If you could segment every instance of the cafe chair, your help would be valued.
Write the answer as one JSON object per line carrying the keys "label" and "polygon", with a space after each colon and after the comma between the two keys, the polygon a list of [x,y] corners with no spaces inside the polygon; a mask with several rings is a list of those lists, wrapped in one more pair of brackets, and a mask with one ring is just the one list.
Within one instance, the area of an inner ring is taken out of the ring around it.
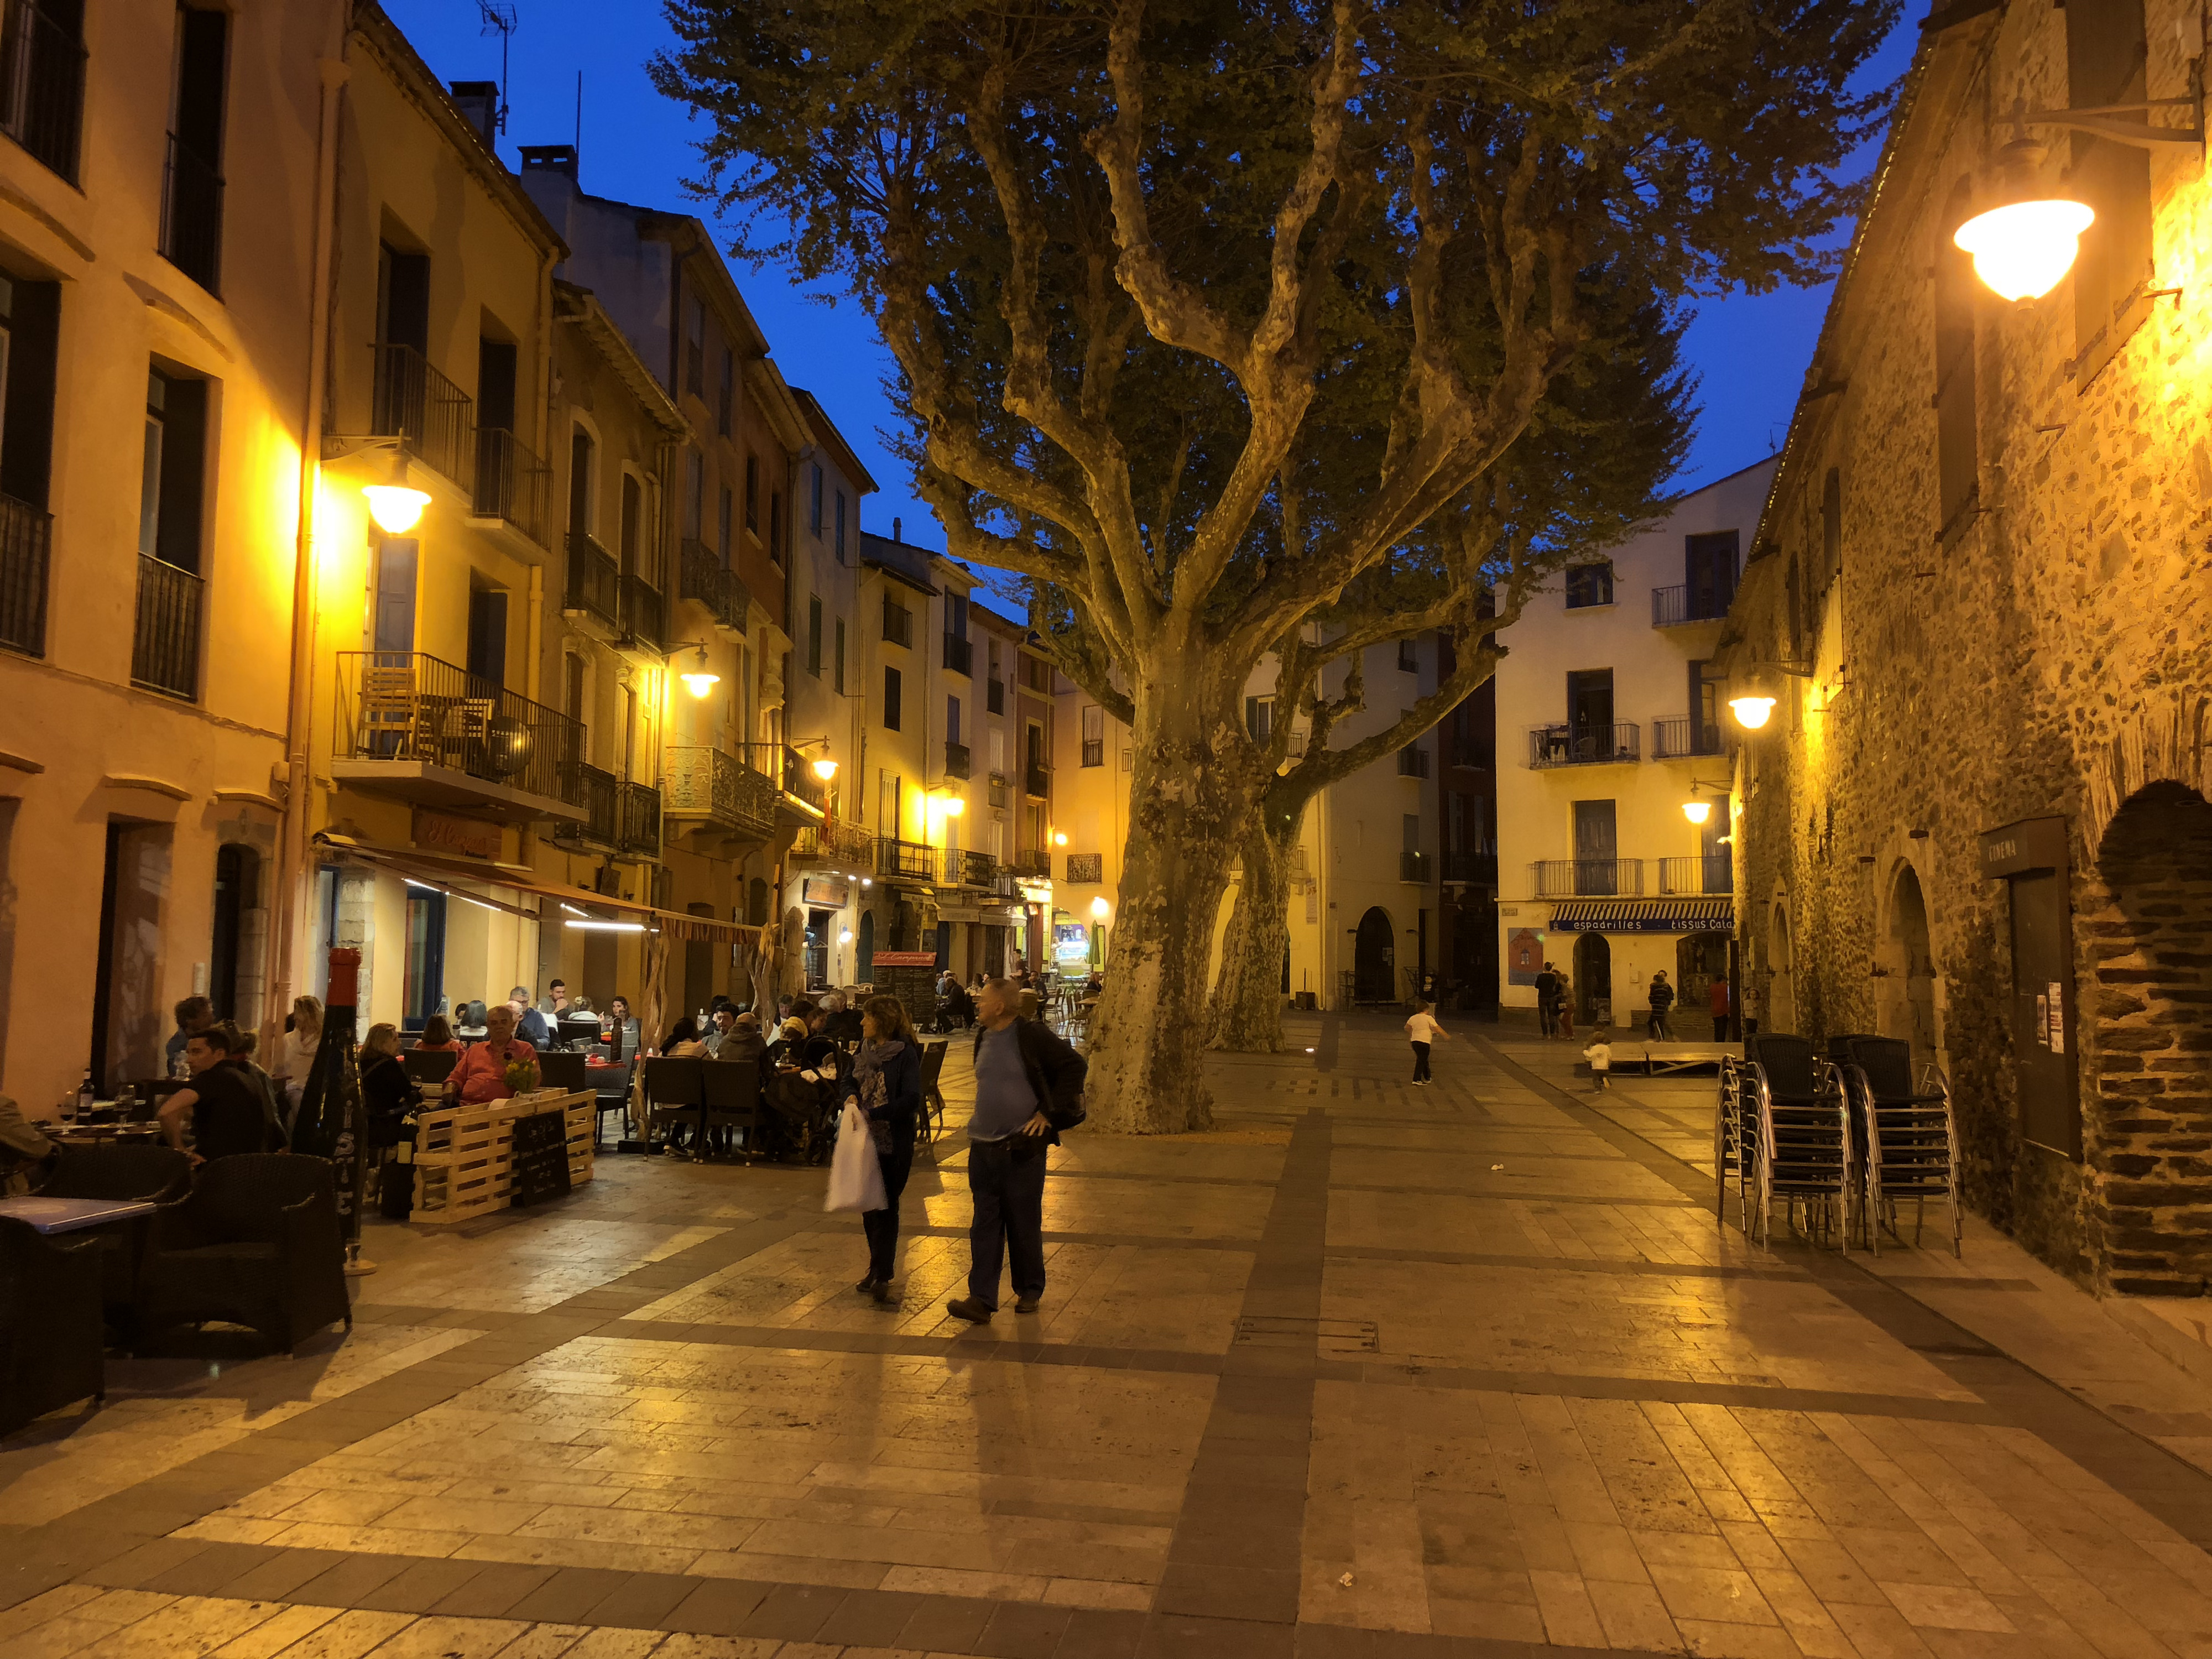
{"label": "cafe chair", "polygon": [[920,1079],[923,1097],[921,1128],[923,1143],[933,1146],[944,1132],[945,1103],[939,1085],[941,1074],[950,1044],[946,1042],[922,1044]]}
{"label": "cafe chair", "polygon": [[82,1398],[105,1398],[100,1250],[97,1241],[47,1238],[23,1221],[0,1217],[0,1434],[10,1433],[37,1418]]}
{"label": "cafe chair", "polygon": [[745,1061],[718,1062],[702,1063],[702,1152],[717,1131],[738,1132],[738,1155],[749,1165],[758,1153],[761,1133],[761,1075],[757,1065]]}
{"label": "cafe chair", "polygon": [[[191,1164],[186,1154],[165,1146],[108,1143],[61,1146],[52,1174],[38,1191],[41,1197],[168,1203],[182,1198],[191,1185]],[[152,1218],[142,1215],[118,1225],[102,1226],[88,1237],[100,1255],[103,1300],[109,1308],[127,1309],[134,1299],[137,1272]]]}
{"label": "cafe chair", "polygon": [[586,1064],[586,1056],[583,1053],[555,1051],[539,1054],[538,1060],[540,1088],[556,1088],[568,1092],[584,1091],[591,1087]]}
{"label": "cafe chair", "polygon": [[416,1048],[404,1051],[400,1057],[408,1078],[421,1085],[442,1085],[451,1074],[460,1057],[459,1050],[423,1050]]}
{"label": "cafe chair", "polygon": [[331,1164],[325,1159],[300,1154],[258,1154],[220,1158],[203,1166],[189,1198],[157,1213],[149,1231],[137,1290],[138,1340],[142,1346],[179,1324],[219,1321],[246,1326],[291,1353],[300,1340],[338,1321],[352,1328]]}
{"label": "cafe chair", "polygon": [[703,1061],[699,1056],[658,1056],[644,1061],[644,1087],[648,1126],[665,1125],[664,1133],[687,1122],[697,1136],[704,1106]]}

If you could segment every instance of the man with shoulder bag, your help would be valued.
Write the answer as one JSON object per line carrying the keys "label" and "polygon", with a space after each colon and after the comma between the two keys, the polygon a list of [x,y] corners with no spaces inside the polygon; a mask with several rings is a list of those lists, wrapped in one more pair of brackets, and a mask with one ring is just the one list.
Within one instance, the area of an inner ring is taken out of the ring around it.
{"label": "man with shoulder bag", "polygon": [[973,1205],[969,1294],[947,1304],[951,1314],[976,1323],[987,1322],[997,1310],[1002,1263],[1010,1266],[1018,1314],[1035,1313],[1046,1287],[1042,1207],[1048,1148],[1086,1116],[1081,1099],[1087,1062],[1042,1023],[1018,1018],[1018,990],[1005,978],[987,979],[976,1001],[977,1027],[974,1049],[975,1103],[969,1124],[969,1181]]}

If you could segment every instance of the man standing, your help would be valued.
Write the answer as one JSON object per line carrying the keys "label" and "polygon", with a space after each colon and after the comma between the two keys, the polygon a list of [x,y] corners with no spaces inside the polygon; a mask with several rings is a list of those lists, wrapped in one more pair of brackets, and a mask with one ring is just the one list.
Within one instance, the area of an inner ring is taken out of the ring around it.
{"label": "man standing", "polygon": [[1714,1024],[1714,1039],[1717,1042],[1727,1042],[1730,1036],[1731,1014],[1729,985],[1728,978],[1724,974],[1714,975],[1711,982],[1710,994],[1710,1008]]}
{"label": "man standing", "polygon": [[1652,1040],[1674,1041],[1670,1015],[1676,994],[1664,970],[1658,970],[1654,973],[1649,989],[1650,1014],[1647,1027],[1647,1036]]}
{"label": "man standing", "polygon": [[1560,978],[1553,963],[1547,960],[1534,981],[1538,1002],[1540,1024],[1543,1036],[1549,1040],[1558,1031],[1561,984]]}
{"label": "man standing", "polygon": [[996,1310],[1002,1261],[1010,1265],[1018,1314],[1036,1312],[1047,1283],[1042,1241],[1042,1204],[1048,1146],[1059,1141],[1059,1130],[1082,1121],[1081,1093],[1087,1065],[1079,1054],[1039,1022],[1018,1018],[1016,988],[1003,978],[988,979],[978,1000],[974,1057],[975,1103],[969,1124],[969,1181],[973,1205],[969,1294],[947,1304],[950,1313],[974,1322],[987,1322]]}

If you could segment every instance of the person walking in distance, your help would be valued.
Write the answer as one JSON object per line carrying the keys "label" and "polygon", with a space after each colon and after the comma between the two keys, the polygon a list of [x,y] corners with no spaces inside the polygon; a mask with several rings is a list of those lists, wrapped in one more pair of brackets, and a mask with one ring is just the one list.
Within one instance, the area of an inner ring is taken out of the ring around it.
{"label": "person walking in distance", "polygon": [[1433,1017],[1431,1002],[1416,998],[1413,1012],[1405,1023],[1413,1054],[1414,1066],[1413,1082],[1416,1086],[1425,1086],[1431,1081],[1431,1045],[1437,1040],[1449,1040],[1449,1036]]}
{"label": "person walking in distance", "polygon": [[1538,1002],[1540,1028],[1543,1037],[1548,1040],[1556,1035],[1561,989],[1561,977],[1551,962],[1546,961],[1534,982]]}
{"label": "person walking in distance", "polygon": [[1674,1041],[1670,1015],[1675,999],[1675,992],[1664,969],[1654,972],[1649,989],[1648,999],[1650,1012],[1647,1025],[1647,1037],[1656,1041]]}
{"label": "person walking in distance", "polygon": [[1571,975],[1560,970],[1557,975],[1559,986],[1558,1000],[1555,1007],[1559,1036],[1571,1042],[1575,1036],[1573,987]]}
{"label": "person walking in distance", "polygon": [[896,1301],[889,1288],[894,1273],[901,1194],[910,1174],[922,1097],[920,1072],[920,1048],[902,1004],[891,996],[872,997],[861,1012],[862,1041],[842,1091],[864,1114],[883,1178],[886,1207],[862,1212],[862,1220],[870,1255],[870,1269],[855,1288],[883,1305]]}
{"label": "person walking in distance", "polygon": [[1716,1042],[1727,1042],[1730,1035],[1731,1016],[1729,982],[1725,975],[1716,975],[1711,982],[1710,1007],[1714,1024],[1714,1038]]}
{"label": "person walking in distance", "polygon": [[1002,1261],[1010,1264],[1018,1314],[1036,1312],[1047,1284],[1042,1237],[1042,1204],[1048,1146],[1084,1119],[1081,1095],[1087,1065],[1082,1057],[1041,1022],[1018,1018],[1017,988],[1005,978],[988,978],[978,1000],[978,1024],[974,1047],[975,1108],[969,1121],[969,1182],[973,1206],[968,1295],[948,1303],[951,1314],[975,1323],[987,1322],[997,1310]]}

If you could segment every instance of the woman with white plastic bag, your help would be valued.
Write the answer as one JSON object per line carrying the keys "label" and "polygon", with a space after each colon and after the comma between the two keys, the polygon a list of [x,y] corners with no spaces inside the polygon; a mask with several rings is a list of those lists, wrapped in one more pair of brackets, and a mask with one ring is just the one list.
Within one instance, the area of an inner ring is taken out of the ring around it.
{"label": "woman with white plastic bag", "polygon": [[862,1039],[855,1060],[842,1084],[844,1101],[827,1208],[860,1208],[870,1254],[868,1272],[854,1288],[887,1306],[896,1303],[889,1287],[895,1270],[899,1199],[910,1173],[922,1099],[919,1045],[902,1005],[892,997],[872,997],[863,1009]]}

